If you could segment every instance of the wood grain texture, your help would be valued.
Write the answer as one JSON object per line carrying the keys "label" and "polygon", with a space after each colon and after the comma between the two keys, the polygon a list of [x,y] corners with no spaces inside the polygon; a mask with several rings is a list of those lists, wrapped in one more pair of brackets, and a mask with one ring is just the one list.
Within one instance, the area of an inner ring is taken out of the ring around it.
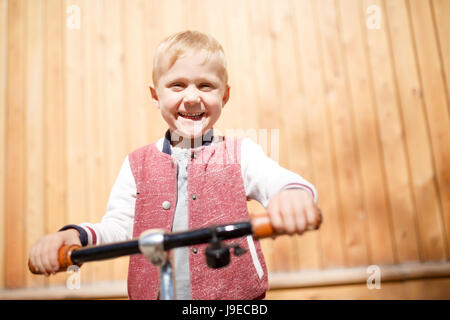
{"label": "wood grain texture", "polygon": [[[5,179],[6,171],[5,163],[6,153],[6,120],[7,104],[6,95],[7,73],[3,71],[0,75],[0,178],[0,234],[5,234],[6,230],[5,222],[6,218],[5,209],[5,201],[6,183]],[[8,26],[7,22],[8,12],[8,4],[7,0],[2,0],[0,3],[0,35],[2,35],[0,39],[0,70],[7,70],[7,44]],[[5,287],[5,268],[6,262],[4,258],[5,256],[6,245],[4,241],[0,245],[0,286]]]}
{"label": "wood grain texture", "polygon": [[[388,194],[398,261],[413,260],[419,259],[416,211],[412,195],[408,157],[403,136],[403,125],[401,115],[398,109],[398,102],[390,53],[386,18],[383,19],[383,26],[379,30],[367,29],[365,33],[367,54],[369,58],[369,65],[372,76],[371,84],[376,111],[385,171],[386,189]],[[363,6],[368,7],[369,2],[365,2]],[[382,8],[380,2],[378,7]]]}
{"label": "wood grain texture", "polygon": [[[430,3],[426,1],[409,1],[409,9],[416,50],[418,67],[420,71],[423,99],[430,137],[430,145],[433,150],[433,158],[435,173],[422,176],[419,182],[421,198],[427,198],[431,196],[426,188],[427,184],[436,183],[439,187],[442,206],[435,205],[430,208],[419,208],[420,216],[420,222],[419,227],[425,260],[439,260],[448,258],[446,246],[446,234],[444,233],[443,214],[448,215],[450,196],[450,172],[447,167],[450,162],[450,149],[442,146],[450,146],[450,117],[443,76],[442,65],[439,55]],[[442,209],[448,211],[443,213]]]}
{"label": "wood grain texture", "polygon": [[[437,34],[437,43],[439,51],[440,60],[444,70],[443,73],[443,79],[446,86],[446,90],[445,94],[447,103],[447,108],[450,113],[450,36],[450,21],[447,17],[450,15],[450,2],[443,0],[433,0],[431,4],[434,10],[432,13],[435,31]],[[445,232],[447,243],[447,259],[450,255],[450,202],[448,196],[448,192],[443,192],[445,193],[441,196],[442,210]],[[441,183],[448,191],[449,185],[448,172],[448,168],[446,170],[447,174],[445,178],[441,178]],[[441,190],[442,186],[437,189]]]}
{"label": "wood grain texture", "polygon": [[386,233],[392,234],[390,215],[387,202],[385,174],[383,165],[375,107],[372,96],[368,59],[366,50],[364,32],[366,28],[365,23],[365,7],[361,1],[340,1],[339,13],[341,28],[341,36],[346,59],[345,63],[347,83],[350,93],[349,103],[351,107],[357,143],[357,155],[361,168],[361,181],[363,205],[363,215],[367,218],[365,227],[368,233],[368,239],[369,261],[380,263],[395,263],[393,243],[390,236],[386,238]]}
{"label": "wood grain texture", "polygon": [[335,150],[334,159],[338,182],[338,191],[340,202],[339,207],[341,218],[344,224],[344,230],[345,264],[350,266],[368,264],[367,228],[366,217],[363,211],[360,171],[360,164],[357,158],[357,151],[355,143],[354,127],[346,82],[343,55],[339,33],[338,18],[334,1],[317,1],[318,22],[320,31],[321,55],[325,90],[324,94],[328,108],[329,118],[331,122],[333,142]]}
{"label": "wood grain texture", "polygon": [[24,265],[25,259],[25,216],[26,197],[25,193],[26,187],[26,133],[25,118],[26,114],[25,103],[25,55],[26,5],[25,1],[8,1],[8,51],[7,88],[6,102],[7,106],[6,119],[6,152],[5,165],[6,169],[4,178],[6,182],[5,203],[5,238],[6,242],[5,255],[5,286],[9,288],[24,287],[26,282]]}
{"label": "wood grain texture", "polygon": [[[325,85],[323,80],[322,61],[320,57],[320,43],[318,37],[319,31],[317,21],[317,12],[311,1],[304,0],[300,1],[293,1],[293,10],[295,17],[297,31],[297,40],[300,53],[298,57],[305,97],[306,121],[308,125],[308,133],[311,156],[312,177],[319,194],[319,203],[325,218],[320,230],[320,247],[315,249],[320,251],[320,263],[323,268],[344,265],[344,248],[343,225],[338,208],[337,179],[334,169],[332,134],[332,129],[329,125],[329,120],[324,95]],[[322,196],[326,194],[326,200]],[[306,236],[316,236],[312,234]]]}
{"label": "wood grain texture", "polygon": [[[26,14],[28,22],[26,32],[26,87],[25,102],[26,114],[25,118],[26,134],[26,144],[27,154],[34,155],[30,157],[26,157],[26,174],[27,178],[26,189],[25,210],[26,214],[25,219],[26,240],[25,251],[27,252],[35,242],[45,231],[43,218],[45,202],[44,173],[45,158],[44,113],[44,83],[43,79],[44,71],[44,39],[45,35],[44,28],[44,2],[39,0],[26,3]],[[42,277],[32,277],[30,273],[26,273],[27,286],[40,286],[44,284],[45,279]]]}
{"label": "wood grain texture", "polygon": [[[65,85],[65,47],[66,9],[62,1],[56,0],[46,1],[44,17],[46,30],[45,41],[45,54],[44,91],[45,108],[44,112],[45,148],[45,206],[43,219],[45,223],[45,234],[55,232],[70,221],[67,215],[67,197],[68,193],[67,178],[66,130]],[[48,285],[65,284],[65,275],[59,274],[48,279]],[[47,17],[55,17],[53,20]]]}
{"label": "wood grain texture", "polygon": [[267,291],[266,300],[396,300],[400,299],[405,300],[425,300],[429,299],[436,300],[444,300],[450,298],[449,291],[450,282],[449,278],[440,278],[442,279],[419,280],[392,282],[383,283],[380,289],[369,290],[365,284],[358,284],[339,286],[328,286],[312,288],[286,289]]}

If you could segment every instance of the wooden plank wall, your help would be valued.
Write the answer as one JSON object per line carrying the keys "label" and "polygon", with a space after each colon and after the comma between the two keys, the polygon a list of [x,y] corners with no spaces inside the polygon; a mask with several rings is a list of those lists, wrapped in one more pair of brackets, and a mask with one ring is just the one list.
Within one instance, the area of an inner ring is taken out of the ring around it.
{"label": "wooden plank wall", "polygon": [[[222,43],[227,56],[230,76],[231,98],[217,126],[222,133],[238,129],[251,135],[282,165],[312,181],[318,190],[325,221],[320,231],[303,235],[262,241],[270,272],[279,272],[415,262],[448,261],[450,254],[450,19],[450,0],[265,0],[229,1],[205,0],[0,0],[0,235],[0,288],[42,287],[65,283],[67,275],[61,274],[49,279],[30,275],[25,268],[28,250],[39,237],[69,223],[98,222],[103,215],[111,186],[127,153],[162,136],[166,127],[152,101],[148,89],[151,79],[153,52],[159,42],[169,34],[187,29],[195,29],[212,34]],[[127,279],[127,259],[83,265],[82,283]],[[263,210],[259,204],[250,201],[249,208],[254,211]]]}

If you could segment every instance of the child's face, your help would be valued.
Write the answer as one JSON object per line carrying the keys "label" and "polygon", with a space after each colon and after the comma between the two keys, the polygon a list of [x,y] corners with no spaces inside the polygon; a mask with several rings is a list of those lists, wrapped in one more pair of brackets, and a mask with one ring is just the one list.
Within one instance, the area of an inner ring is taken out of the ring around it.
{"label": "child's face", "polygon": [[229,96],[229,88],[220,76],[221,65],[218,56],[212,55],[208,61],[204,62],[205,56],[203,53],[193,53],[178,58],[171,68],[162,73],[155,87],[150,87],[152,95],[156,105],[161,111],[164,120],[168,123],[171,133],[175,132],[180,135],[189,138],[195,138],[200,136],[213,127],[220,116],[222,109],[228,100]]}

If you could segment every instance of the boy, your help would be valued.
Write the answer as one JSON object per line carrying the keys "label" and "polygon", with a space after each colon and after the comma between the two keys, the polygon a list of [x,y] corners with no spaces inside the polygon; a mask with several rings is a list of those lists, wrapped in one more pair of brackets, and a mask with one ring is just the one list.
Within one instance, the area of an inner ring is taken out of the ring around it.
{"label": "boy", "polygon": [[[172,35],[161,43],[154,56],[153,83],[150,90],[153,100],[169,127],[164,138],[132,152],[124,161],[109,198],[106,214],[100,223],[64,226],[59,232],[45,236],[35,244],[30,253],[30,261],[42,273],[48,275],[58,270],[57,251],[62,244],[86,245],[128,240],[147,229],[162,228],[168,231],[179,231],[248,219],[247,199],[257,199],[267,210],[275,231],[292,234],[318,228],[321,222],[321,216],[316,206],[317,194],[314,187],[298,175],[283,168],[264,154],[262,148],[247,138],[235,139],[221,137],[214,133],[213,128],[229,98],[230,91],[223,48],[215,39],[200,32],[187,31]],[[235,257],[228,267],[219,269],[209,269],[204,260],[204,245],[175,249],[174,256],[176,293],[178,299],[254,299],[263,298],[268,287],[266,266],[259,242],[250,237],[233,240],[251,253]],[[158,274],[156,268],[146,261],[143,255],[132,255],[130,259],[128,278],[128,291],[130,299],[158,299]]]}

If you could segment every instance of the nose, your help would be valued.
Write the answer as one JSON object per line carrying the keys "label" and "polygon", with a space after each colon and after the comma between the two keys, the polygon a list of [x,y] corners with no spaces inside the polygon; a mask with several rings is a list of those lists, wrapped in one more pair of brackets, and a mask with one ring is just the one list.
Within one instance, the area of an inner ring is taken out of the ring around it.
{"label": "nose", "polygon": [[183,99],[185,104],[195,104],[200,103],[200,97],[196,89],[191,87],[185,91],[184,99],[183,97]]}

